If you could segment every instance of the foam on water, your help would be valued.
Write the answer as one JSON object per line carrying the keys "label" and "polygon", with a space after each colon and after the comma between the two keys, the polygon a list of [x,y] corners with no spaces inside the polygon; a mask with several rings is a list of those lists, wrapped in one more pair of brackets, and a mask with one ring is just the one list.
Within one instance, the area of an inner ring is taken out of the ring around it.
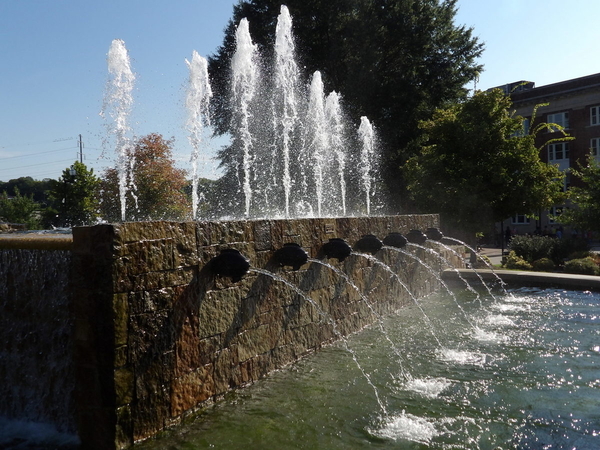
{"label": "foam on water", "polygon": [[497,310],[501,312],[521,312],[530,309],[528,305],[523,305],[523,306],[513,303],[501,303],[497,304],[491,305],[492,308]]}
{"label": "foam on water", "polygon": [[495,326],[514,326],[515,324],[511,319],[501,314],[496,314],[498,315],[488,315],[485,320],[485,321],[488,325]]}
{"label": "foam on water", "polygon": [[436,429],[433,423],[423,418],[403,412],[399,415],[386,419],[381,428],[374,430],[372,429],[368,431],[375,436],[386,439],[397,440],[407,440],[424,444],[428,444],[431,440],[439,434]]}
{"label": "foam on water", "polygon": [[495,343],[500,343],[505,341],[506,337],[501,334],[497,333],[493,331],[488,331],[478,327],[477,326],[475,330],[471,336],[478,341],[482,342]]}
{"label": "foam on water", "polygon": [[485,364],[487,359],[487,355],[483,353],[467,351],[467,350],[443,349],[438,351],[438,355],[441,360],[447,362],[458,364],[469,365],[477,365],[481,366]]}
{"label": "foam on water", "polygon": [[407,382],[404,386],[406,390],[410,390],[415,392],[425,397],[430,398],[436,398],[442,392],[452,384],[450,381],[444,378],[423,378],[419,379],[414,379]]}
{"label": "foam on water", "polygon": [[5,449],[59,449],[63,450],[79,448],[80,442],[79,438],[73,434],[59,432],[56,427],[50,424],[26,421],[10,420],[0,416],[0,448]]}

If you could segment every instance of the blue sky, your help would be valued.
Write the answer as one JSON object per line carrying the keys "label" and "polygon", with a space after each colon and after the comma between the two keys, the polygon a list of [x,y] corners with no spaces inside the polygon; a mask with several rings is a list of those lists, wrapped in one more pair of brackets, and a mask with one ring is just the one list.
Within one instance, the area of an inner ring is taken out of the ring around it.
{"label": "blue sky", "polygon": [[[100,113],[107,77],[106,55],[112,39],[123,39],[129,51],[133,71],[137,74],[133,109],[130,121],[134,134],[140,136],[154,131],[176,139],[174,156],[180,166],[187,169],[191,151],[183,125],[185,121],[185,85],[188,74],[185,59],[190,59],[194,49],[204,56],[212,54],[222,42],[223,34],[236,0],[104,0],[100,1],[68,0],[0,0],[0,180],[5,181],[23,176],[31,176],[36,179],[56,178],[77,158],[79,133],[83,138],[85,163],[98,172],[113,164],[114,154],[112,148],[102,148],[106,132]],[[476,87],[483,89],[519,80],[535,81],[537,86],[600,72],[596,38],[600,6],[599,0],[574,0],[568,3],[556,0],[458,0],[457,24],[473,27],[475,35],[485,43],[486,49],[480,61],[485,67]],[[204,176],[214,176],[214,165],[208,161],[204,168]]]}

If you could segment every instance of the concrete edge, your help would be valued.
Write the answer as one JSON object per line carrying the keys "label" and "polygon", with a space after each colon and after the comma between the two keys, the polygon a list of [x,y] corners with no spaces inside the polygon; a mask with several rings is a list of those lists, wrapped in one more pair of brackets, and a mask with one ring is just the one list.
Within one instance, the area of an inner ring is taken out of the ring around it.
{"label": "concrete edge", "polygon": [[39,250],[72,250],[73,244],[73,238],[71,234],[51,234],[19,233],[17,234],[6,234],[0,235],[0,249],[16,249]]}
{"label": "concrete edge", "polygon": [[481,284],[481,279],[487,284],[497,284],[502,283],[507,286],[512,287],[520,286],[537,287],[550,287],[570,289],[600,291],[600,276],[557,273],[482,269],[447,269],[442,272],[442,279],[456,286],[460,284],[464,286],[464,279],[471,284]]}

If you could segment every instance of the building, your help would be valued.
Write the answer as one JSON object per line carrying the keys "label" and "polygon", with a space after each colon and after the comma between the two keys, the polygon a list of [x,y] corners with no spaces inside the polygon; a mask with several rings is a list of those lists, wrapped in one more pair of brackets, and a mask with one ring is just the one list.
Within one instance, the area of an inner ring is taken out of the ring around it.
{"label": "building", "polygon": [[[532,82],[523,81],[497,87],[511,96],[516,114],[526,118],[526,126],[542,122],[560,124],[574,140],[546,144],[549,140],[561,137],[561,133],[548,131],[539,133],[536,144],[543,149],[541,155],[542,161],[552,164],[557,164],[567,175],[565,179],[565,190],[571,185],[570,168],[578,166],[579,162],[584,162],[590,153],[600,161],[600,73],[539,87]],[[560,227],[559,217],[563,209],[570,205],[557,205],[549,211],[540,211],[538,220],[526,218],[523,214],[503,221],[503,230],[508,225],[515,234],[523,234],[556,230]],[[530,123],[536,107],[535,123]],[[570,234],[581,230],[564,230]]]}

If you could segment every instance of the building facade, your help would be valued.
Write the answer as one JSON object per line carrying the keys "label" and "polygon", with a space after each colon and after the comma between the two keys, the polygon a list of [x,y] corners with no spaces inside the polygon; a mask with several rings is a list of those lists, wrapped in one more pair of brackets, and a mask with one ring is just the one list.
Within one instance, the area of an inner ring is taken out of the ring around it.
{"label": "building facade", "polygon": [[[600,161],[600,73],[596,74],[538,87],[533,82],[523,81],[497,87],[511,96],[516,114],[526,118],[526,126],[534,126],[542,122],[560,124],[574,140],[549,142],[562,136],[560,132],[543,131],[538,134],[535,144],[540,148],[542,161],[556,165],[566,173],[565,182],[565,189],[567,190],[573,180],[574,185],[578,183],[578,179],[571,180],[570,169],[575,168],[584,163],[590,153]],[[504,231],[508,226],[512,234],[555,233],[560,229],[565,235],[582,234],[587,230],[577,230],[565,229],[560,223],[560,213],[571,205],[557,205],[548,211],[539,211],[539,219],[530,219],[521,214],[505,220],[498,228]]]}

